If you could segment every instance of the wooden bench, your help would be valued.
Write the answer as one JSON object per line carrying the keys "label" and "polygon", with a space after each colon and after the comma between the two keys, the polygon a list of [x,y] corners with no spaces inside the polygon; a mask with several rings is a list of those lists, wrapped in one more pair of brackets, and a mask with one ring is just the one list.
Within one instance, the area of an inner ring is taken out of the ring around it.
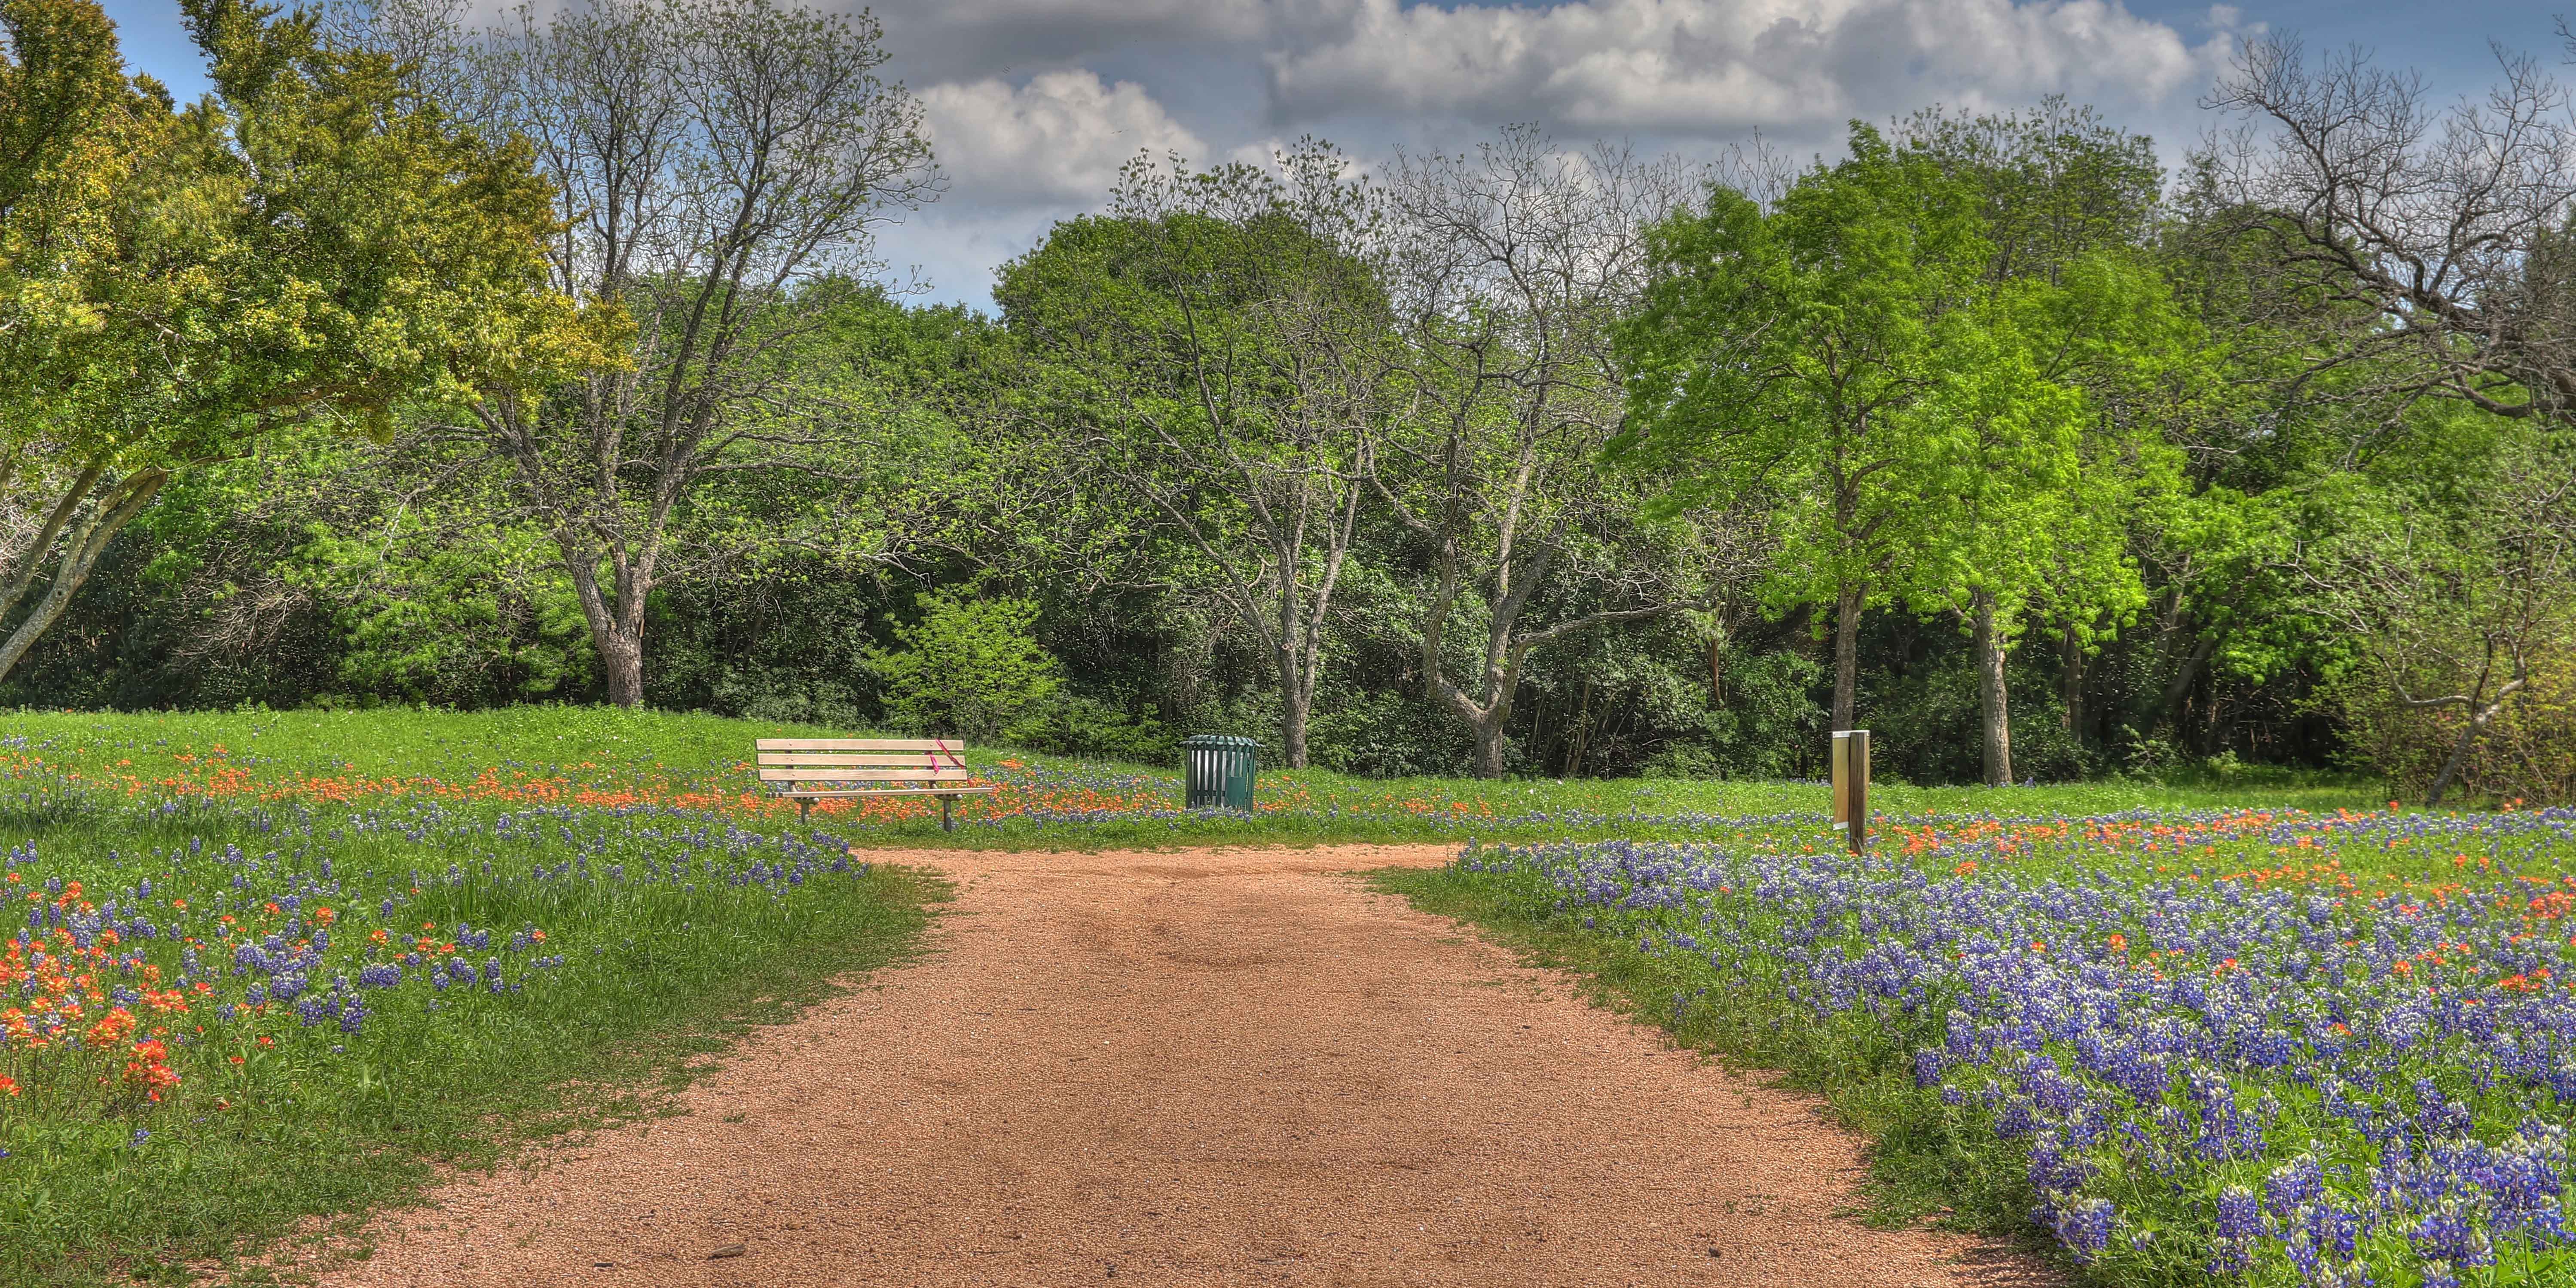
{"label": "wooden bench", "polygon": [[963,745],[950,740],[828,739],[761,739],[756,742],[759,778],[773,793],[798,803],[801,821],[808,818],[814,799],[867,796],[933,794],[940,798],[943,831],[953,830],[952,802],[957,795],[995,791],[992,785],[972,785],[975,776],[963,760]]}

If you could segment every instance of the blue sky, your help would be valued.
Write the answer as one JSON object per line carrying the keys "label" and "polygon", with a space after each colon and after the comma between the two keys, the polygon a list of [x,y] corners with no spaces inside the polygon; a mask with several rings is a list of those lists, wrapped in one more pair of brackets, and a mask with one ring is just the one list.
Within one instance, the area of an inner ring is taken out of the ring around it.
{"label": "blue sky", "polygon": [[[2294,30],[2313,48],[2368,45],[2383,63],[2417,66],[2444,98],[2482,90],[2494,72],[2491,38],[2534,53],[2565,71],[2550,8],[2525,1],[2272,0],[2229,6],[2154,0],[1534,0],[1513,6],[1425,5],[1398,0],[875,0],[897,76],[922,97],[950,193],[884,237],[883,254],[899,268],[917,268],[941,299],[985,300],[990,267],[1031,244],[1055,220],[1097,204],[1119,164],[1141,148],[1207,159],[1254,156],[1305,133],[1329,137],[1365,159],[1396,148],[1464,150],[1505,124],[1536,120],[1564,139],[1625,138],[1647,149],[1712,154],[1755,133],[1795,154],[1833,150],[1846,118],[1882,119],[1934,102],[2003,109],[2060,91],[2158,139],[2170,158],[2211,122],[2196,104],[2242,34]],[[134,69],[159,76],[184,98],[204,91],[202,70],[172,0],[104,0]]]}

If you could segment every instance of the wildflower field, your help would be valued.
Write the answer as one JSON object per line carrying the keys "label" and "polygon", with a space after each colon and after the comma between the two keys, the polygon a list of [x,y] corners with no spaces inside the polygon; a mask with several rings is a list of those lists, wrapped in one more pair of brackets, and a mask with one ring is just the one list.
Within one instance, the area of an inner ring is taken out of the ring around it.
{"label": "wildflower field", "polygon": [[[94,757],[72,763],[17,727],[0,744],[0,978],[0,1284],[180,1281],[186,1264],[254,1247],[310,1216],[357,1212],[418,1186],[439,1164],[486,1162],[517,1141],[639,1112],[746,1022],[782,1015],[837,975],[892,959],[911,941],[932,890],[920,878],[858,861],[828,828],[691,806],[512,792],[316,787],[315,749],[261,738],[236,720],[224,752],[143,738],[93,738]],[[209,792],[174,768],[137,788],[101,771],[148,757],[177,766],[215,761]]]}
{"label": "wildflower field", "polygon": [[[658,806],[722,814],[747,826],[788,827],[796,808],[761,791],[751,764],[753,739],[764,736],[858,736],[869,731],[768,724],[714,717],[567,707],[522,707],[471,713],[416,711],[0,715],[0,773],[39,771],[127,799],[194,798],[321,807],[357,801],[434,801],[485,805]],[[1726,837],[1755,819],[1805,827],[1829,805],[1824,784],[1776,781],[1365,779],[1320,770],[1282,771],[1264,761],[1252,812],[1184,811],[1178,772],[970,746],[966,758],[997,791],[960,799],[955,833],[942,833],[935,802],[874,797],[816,802],[812,821],[860,843],[979,848],[1090,848],[1234,842],[1291,843]],[[1876,786],[1872,806],[1892,816],[1995,811],[2081,815],[2146,807],[2181,810],[2256,802],[2315,810],[2372,805],[2371,791],[2339,780],[2259,779],[2178,786],[2141,782],[2015,788]]]}
{"label": "wildflower field", "polygon": [[1266,773],[1252,813],[1183,812],[1172,773],[979,750],[973,760],[999,792],[969,801],[952,836],[921,801],[826,805],[806,825],[751,780],[750,740],[782,728],[711,718],[533,707],[489,713],[16,714],[0,730],[0,1171],[0,1283],[181,1281],[190,1267],[411,1193],[441,1165],[487,1163],[524,1140],[651,1109],[743,1023],[786,1014],[847,972],[894,959],[913,938],[936,883],[865,861],[867,846],[1096,848],[1245,841],[1458,840],[1467,855],[1451,871],[1386,878],[1419,900],[1550,942],[1642,991],[1688,1036],[1823,1085],[1881,1144],[1887,1194],[1993,1226],[2042,1221],[2114,1283],[2336,1274],[2361,1261],[2399,1285],[2429,1256],[2498,1282],[2548,1281],[2560,1145],[2553,1079],[2576,1078],[2555,921],[2576,898],[2556,815],[2435,818],[2365,809],[2348,784],[2269,784],[2270,813],[2226,808],[2250,794],[2222,786],[1883,790],[1884,845],[1861,861],[1831,852],[1821,785],[1792,783],[1363,781],[1320,772]]}
{"label": "wildflower field", "polygon": [[1813,828],[1753,823],[1728,836],[1687,843],[1611,843],[1472,849],[1447,870],[1382,878],[1428,906],[1470,917],[1598,974],[1624,1001],[1702,1047],[1789,1073],[1878,1139],[1881,1217],[1905,1220],[1943,1209],[1954,1222],[1999,1231],[2042,1230],[2096,1281],[2117,1284],[2576,1284],[2576,1238],[2563,1223],[2571,1109],[2576,1097],[2576,814],[2561,811],[2435,816],[2382,811],[2206,810],[2075,817],[1952,818],[1889,826],[1864,857],[1819,844]]}

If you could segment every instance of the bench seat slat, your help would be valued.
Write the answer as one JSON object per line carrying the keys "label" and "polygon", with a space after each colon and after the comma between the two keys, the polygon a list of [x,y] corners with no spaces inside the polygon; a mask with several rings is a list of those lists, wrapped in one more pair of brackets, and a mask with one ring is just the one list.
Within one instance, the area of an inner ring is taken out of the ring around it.
{"label": "bench seat slat", "polygon": [[972,772],[960,769],[907,768],[887,769],[764,767],[757,772],[762,782],[834,781],[839,782],[870,781],[971,781],[976,777]]}
{"label": "bench seat slat", "polygon": [[758,739],[755,745],[756,751],[901,751],[961,753],[965,750],[963,743],[940,740],[861,739]]}
{"label": "bench seat slat", "polygon": [[903,788],[796,788],[779,791],[778,795],[785,798],[901,795],[937,796],[990,793],[996,791],[996,787],[988,785],[980,786],[962,785],[951,786]]}
{"label": "bench seat slat", "polygon": [[817,766],[890,767],[964,767],[953,757],[916,753],[867,753],[767,752],[758,754],[758,763],[762,766],[783,766],[798,767]]}

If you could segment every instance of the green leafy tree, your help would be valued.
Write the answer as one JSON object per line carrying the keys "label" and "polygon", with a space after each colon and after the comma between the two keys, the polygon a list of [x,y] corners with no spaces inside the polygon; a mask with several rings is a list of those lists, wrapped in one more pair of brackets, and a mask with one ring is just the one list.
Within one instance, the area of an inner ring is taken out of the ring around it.
{"label": "green leafy tree", "polygon": [[427,514],[405,506],[374,531],[352,536],[313,522],[307,544],[278,571],[287,585],[305,592],[330,613],[344,643],[336,676],[344,691],[463,706],[485,701],[546,698],[587,683],[591,660],[582,617],[559,563],[549,557],[544,533],[524,526],[503,527],[481,514]]}
{"label": "green leafy tree", "polygon": [[2420,789],[2427,808],[2438,807],[2495,729],[2563,679],[2576,639],[2576,464],[2534,425],[2472,411],[2451,432],[2462,449],[2446,461],[2429,452],[2411,458],[2402,473],[2345,471],[2320,480],[2310,493],[2310,505],[2331,512],[2331,525],[2297,553],[2296,566],[2307,595],[2304,609],[2355,646],[2334,687],[2361,746],[2399,789]]}
{"label": "green leafy tree", "polygon": [[1917,564],[1910,598],[1919,611],[1954,611],[1968,623],[1978,684],[1983,773],[1989,785],[2013,781],[2006,656],[2029,628],[2051,618],[2061,631],[2070,729],[2081,701],[2080,660],[2144,605],[2146,591],[2130,549],[2132,520],[2177,486],[2176,460],[2155,429],[2209,384],[2203,345],[2144,252],[2163,182],[2151,140],[2104,123],[2092,110],[2054,96],[2025,112],[1967,115],[1929,108],[1904,123],[1898,144],[1974,189],[1990,257],[1977,303],[1954,334],[1962,347],[1930,412],[1953,423],[1926,478],[1923,504],[1946,517]]}
{"label": "green leafy tree", "polygon": [[240,455],[255,438],[286,424],[319,423],[382,429],[397,403],[459,404],[483,393],[538,383],[590,351],[589,336],[571,302],[547,289],[541,247],[556,226],[524,145],[487,140],[406,91],[390,58],[325,41],[314,18],[236,0],[186,0],[187,22],[210,63],[217,94],[183,112],[152,82],[123,76],[110,25],[91,0],[6,0],[0,8],[10,39],[0,69],[0,132],[11,144],[0,174],[0,425],[0,488],[35,518],[0,570],[1,676],[57,621],[115,537],[181,472]]}
{"label": "green leafy tree", "polygon": [[1621,450],[1697,472],[1693,487],[1774,491],[1788,547],[1772,587],[1782,603],[1833,603],[1837,617],[1835,722],[1851,722],[1859,614],[1874,602],[1958,615],[1972,635],[1986,781],[2012,781],[2006,654],[2029,622],[2045,613],[2085,641],[2138,610],[2145,597],[2128,545],[2127,516],[2174,473],[2143,412],[2193,387],[2194,335],[2135,246],[2153,201],[2155,172],[2145,144],[2053,102],[2029,117],[1918,117],[1899,146],[1856,127],[1850,161],[1806,174],[1768,210],[1721,189],[1706,214],[1668,224],[1655,259],[1662,274],[1630,331],[1632,426]]}
{"label": "green leafy tree", "polygon": [[1059,223],[1040,246],[1002,269],[995,293],[1006,325],[1038,361],[1049,414],[1082,432],[1096,474],[1181,546],[1178,579],[1216,598],[1258,642],[1278,686],[1282,751],[1290,767],[1306,766],[1309,719],[1331,632],[1333,607],[1369,492],[1366,455],[1393,409],[1394,327],[1373,258],[1378,197],[1330,146],[1310,143],[1279,157],[1275,170],[1234,163],[1201,173],[1139,159],[1124,171],[1109,215]]}
{"label": "green leafy tree", "polygon": [[1629,421],[1612,448],[1617,458],[1674,479],[1665,505],[1720,504],[1753,494],[1778,498],[1773,520],[1784,544],[1765,588],[1774,606],[1831,605],[1835,620],[1833,721],[1839,729],[1854,721],[1862,614],[1903,594],[1911,560],[1944,518],[1926,511],[1923,487],[1956,423],[1926,406],[1957,389],[1950,375],[1979,337],[1970,309],[1992,251],[1980,228],[1975,190],[1922,156],[1899,154],[1875,128],[1854,123],[1848,160],[1805,173],[1769,210],[1732,187],[1712,188],[1704,209],[1680,212],[1652,231],[1644,305],[1620,329],[1617,353],[1627,374]]}
{"label": "green leafy tree", "polygon": [[2159,407],[2199,383],[2197,334],[2178,317],[2161,277],[2135,254],[2111,252],[2078,259],[2054,281],[2032,278],[2004,282],[1967,314],[1955,337],[1955,360],[1923,414],[1945,421],[1952,431],[1932,440],[1920,504],[1937,517],[1911,564],[1908,597],[1920,611],[1955,611],[1968,621],[1978,682],[1984,781],[1999,786],[2013,780],[2006,657],[2016,639],[2033,620],[2057,619],[2077,649],[2107,635],[2143,607],[2147,595],[2130,545],[2134,519],[2165,506],[2179,486],[2177,461],[2139,410]]}
{"label": "green leafy tree", "polygon": [[971,739],[988,741],[1039,709],[1056,695],[1060,682],[1057,665],[1033,636],[1039,608],[1026,599],[971,600],[954,591],[936,591],[925,597],[925,611],[919,623],[895,629],[901,648],[870,650],[869,663],[883,684],[886,715],[897,727],[919,734],[952,733]]}

